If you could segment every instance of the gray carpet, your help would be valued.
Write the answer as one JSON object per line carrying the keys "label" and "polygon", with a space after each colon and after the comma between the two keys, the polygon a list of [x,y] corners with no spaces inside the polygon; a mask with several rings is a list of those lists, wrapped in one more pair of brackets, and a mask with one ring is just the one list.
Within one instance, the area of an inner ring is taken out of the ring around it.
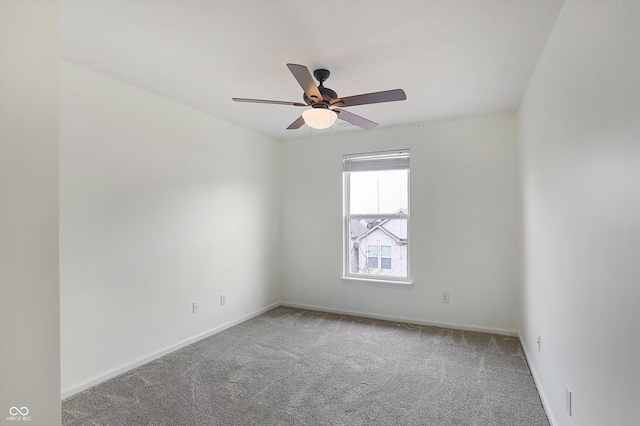
{"label": "gray carpet", "polygon": [[549,425],[517,338],[498,335],[422,326],[297,309],[280,307],[89,389],[63,401],[63,425],[390,425],[415,425],[534,426]]}

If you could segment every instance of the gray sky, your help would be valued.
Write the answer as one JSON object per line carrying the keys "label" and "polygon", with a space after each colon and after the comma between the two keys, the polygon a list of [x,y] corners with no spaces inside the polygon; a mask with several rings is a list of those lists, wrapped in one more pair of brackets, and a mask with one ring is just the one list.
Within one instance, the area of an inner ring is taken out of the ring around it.
{"label": "gray sky", "polygon": [[356,172],[350,173],[350,180],[351,186],[350,191],[351,201],[350,212],[353,214],[363,214],[394,213],[401,208],[408,209],[408,190],[407,186],[408,170],[390,170],[388,171]]}

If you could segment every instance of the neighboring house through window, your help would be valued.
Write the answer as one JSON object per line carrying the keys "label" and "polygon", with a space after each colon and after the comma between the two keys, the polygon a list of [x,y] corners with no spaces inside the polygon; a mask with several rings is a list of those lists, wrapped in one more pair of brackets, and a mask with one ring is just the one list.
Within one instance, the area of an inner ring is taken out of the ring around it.
{"label": "neighboring house through window", "polygon": [[409,150],[349,155],[343,157],[345,240],[344,273],[346,277],[372,278],[399,281],[409,281],[408,242],[409,212]]}

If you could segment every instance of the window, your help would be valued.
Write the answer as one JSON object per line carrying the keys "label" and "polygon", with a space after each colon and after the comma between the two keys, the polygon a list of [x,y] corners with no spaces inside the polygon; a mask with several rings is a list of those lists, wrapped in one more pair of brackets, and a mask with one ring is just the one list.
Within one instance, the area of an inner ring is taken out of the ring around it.
{"label": "window", "polygon": [[384,269],[392,269],[391,266],[392,265],[391,258],[392,255],[391,246],[368,245],[366,249],[367,255],[367,267],[373,269],[377,268]]}
{"label": "window", "polygon": [[344,238],[345,242],[344,275],[351,278],[378,279],[396,281],[409,281],[408,242],[409,216],[409,150],[398,151],[350,155],[343,156],[344,206]]}

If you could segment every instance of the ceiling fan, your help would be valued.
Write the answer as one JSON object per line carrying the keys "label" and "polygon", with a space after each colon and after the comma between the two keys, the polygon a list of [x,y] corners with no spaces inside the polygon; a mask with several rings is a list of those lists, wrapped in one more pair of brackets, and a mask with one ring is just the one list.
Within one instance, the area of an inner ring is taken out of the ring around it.
{"label": "ceiling fan", "polygon": [[312,73],[319,82],[318,87],[306,66],[288,63],[287,66],[304,91],[303,98],[305,103],[243,98],[232,98],[233,101],[242,102],[310,107],[297,119],[286,128],[290,129],[298,129],[304,124],[317,129],[329,128],[338,118],[347,122],[365,129],[370,129],[375,127],[379,124],[340,108],[352,106],[406,100],[406,93],[401,89],[383,91],[357,95],[340,98],[334,90],[324,87],[323,82],[328,79],[330,72],[325,69],[317,69]]}

